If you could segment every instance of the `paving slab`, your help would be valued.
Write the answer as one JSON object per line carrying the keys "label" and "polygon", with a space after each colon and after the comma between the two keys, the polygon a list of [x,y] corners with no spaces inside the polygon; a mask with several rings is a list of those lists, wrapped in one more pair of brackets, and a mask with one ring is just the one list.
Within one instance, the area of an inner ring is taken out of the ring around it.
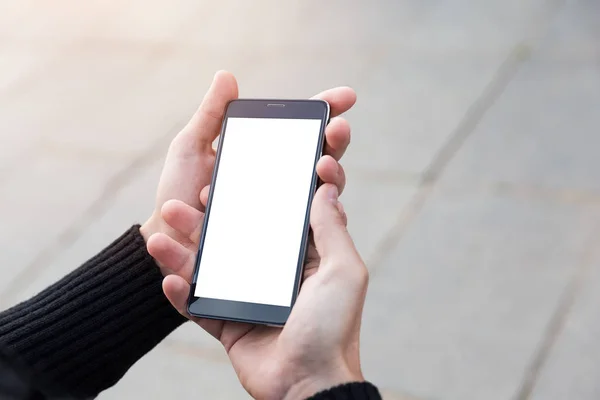
{"label": "paving slab", "polygon": [[166,343],[162,343],[135,365],[115,387],[102,393],[98,398],[102,400],[117,399],[183,399],[196,398],[219,399],[249,399],[250,397],[240,385],[231,364],[224,362],[209,361],[189,350],[173,348]]}
{"label": "paving slab", "polygon": [[[14,86],[26,79],[38,70],[40,65],[52,55],[55,50],[46,48],[42,45],[35,45],[23,46],[22,43],[0,41],[0,59],[5,60],[1,65],[2,73],[0,76],[0,92],[3,93],[3,101],[6,97],[6,92],[15,90]],[[10,59],[10,62],[5,61]]]}
{"label": "paving slab", "polygon": [[[360,97],[356,109],[348,115],[353,127],[353,145],[344,161],[350,181],[343,199],[357,245],[365,259],[380,259],[377,249],[415,191],[415,183],[515,46],[536,34],[555,2],[524,0],[473,2],[382,0],[362,5],[336,1],[243,2],[133,1],[45,2],[6,1],[0,4],[0,207],[0,237],[3,273],[11,279],[29,262],[52,236],[79,218],[83,210],[105,195],[88,227],[78,228],[78,239],[54,247],[51,260],[15,293],[14,299],[32,295],[90,257],[134,222],[142,222],[151,209],[160,166],[159,145],[175,134],[196,108],[216,69],[230,69],[239,77],[242,96],[306,97],[327,87],[342,84],[355,86]],[[566,201],[552,192],[524,197],[520,191],[488,192],[497,181],[569,191],[597,191],[593,129],[599,122],[591,112],[598,103],[598,72],[593,63],[598,40],[598,5],[591,0],[569,1],[547,36],[470,137],[436,191],[382,265],[371,265],[373,275],[363,329],[365,374],[382,388],[388,398],[449,399],[510,399],[515,393],[565,287],[570,281],[597,220],[595,204]],[[140,363],[104,398],[186,398],[197,394],[220,398],[246,398],[216,341],[187,323]],[[569,323],[580,328],[564,329],[533,396],[574,391],[567,378],[579,383],[581,397],[598,394],[592,379],[596,361],[585,335],[595,333],[593,286],[580,300]],[[157,160],[130,175],[130,182],[107,195],[99,188],[133,158],[148,154]],[[571,371],[561,370],[576,363],[578,351],[590,353]],[[205,379],[195,371],[210,370]]]}
{"label": "paving slab", "polygon": [[[534,182],[551,188],[558,192],[577,193],[595,203],[599,187],[599,179],[597,157],[593,151],[598,129],[597,104],[600,99],[596,93],[600,87],[597,44],[600,37],[598,19],[600,4],[590,1],[572,1],[566,3],[560,15],[553,24],[549,33],[524,70],[522,79],[516,83],[522,87],[526,76],[537,75],[525,89],[514,88],[511,94],[535,104],[533,111],[540,116],[538,121],[522,117],[517,119],[515,128],[527,135],[525,140],[516,140],[510,136],[517,150],[517,163],[524,169],[517,182]],[[557,320],[561,321],[551,335],[545,338],[548,348],[538,356],[541,361],[532,388],[531,399],[596,399],[600,394],[600,387],[596,379],[600,370],[600,359],[594,342],[600,331],[600,322],[597,311],[600,271],[599,256],[592,251],[589,265],[583,267],[574,281],[573,292],[565,297]],[[525,161],[528,152],[527,144],[537,146],[535,161]],[[513,175],[500,176],[509,180]]]}
{"label": "paving slab", "polygon": [[557,191],[586,192],[597,195],[600,190],[597,149],[600,144],[600,139],[597,133],[600,125],[600,114],[597,110],[600,103],[600,69],[597,64],[600,35],[597,18],[600,8],[595,2],[570,2],[555,20],[546,36],[519,70],[501,96],[486,114],[446,171],[444,180],[451,184],[475,185],[496,182],[550,189]]}
{"label": "paving slab", "polygon": [[531,35],[532,27],[536,27],[547,5],[540,1],[478,2],[463,1],[438,4],[404,36],[386,48],[385,56],[377,62],[357,87],[360,97],[361,117],[353,120],[353,129],[367,134],[356,137],[349,155],[353,167],[383,171],[391,170],[420,173],[430,164],[436,153],[456,128],[471,106],[484,91],[514,46]]}
{"label": "paving slab", "polygon": [[36,0],[24,2],[17,0],[5,0],[0,5],[0,42],[28,42],[32,40],[43,39],[49,47],[56,48],[68,43],[75,41],[80,37],[82,32],[91,29],[98,20],[109,15],[103,15],[103,8],[99,6],[103,1],[93,0],[85,4],[69,0],[60,0],[52,4]]}
{"label": "paving slab", "polygon": [[350,169],[347,173],[348,182],[344,192],[340,198],[348,217],[348,229],[351,234],[357,248],[369,267],[369,262],[376,254],[379,245],[394,226],[398,218],[404,211],[406,206],[416,191],[414,184],[404,181],[388,181],[372,176],[353,173]]}
{"label": "paving slab", "polygon": [[[355,47],[370,48],[396,41],[399,33],[408,32],[421,16],[429,12],[439,1],[431,0],[416,2],[405,0],[394,1],[384,0],[376,0],[368,6],[350,6],[342,0],[335,0],[324,4],[316,0],[296,0],[284,2],[272,1],[262,1],[257,4],[241,3],[231,0],[219,2],[219,7],[203,5],[198,16],[203,23],[198,26],[190,26],[182,40],[191,43],[200,43],[204,45],[229,46],[249,45],[256,49],[277,48],[286,51],[292,49],[329,48],[332,53],[344,48]],[[228,21],[227,29],[223,29],[221,21]]]}
{"label": "paving slab", "polygon": [[585,282],[578,294],[572,309],[563,326],[561,331],[549,353],[535,385],[531,396],[531,400],[551,400],[568,399],[591,400],[600,398],[600,384],[597,379],[600,369],[600,352],[596,341],[600,334],[600,319],[597,306],[600,302],[600,263],[597,256],[595,262],[589,267],[590,271],[579,278]]}
{"label": "paving slab", "polygon": [[[96,210],[96,214],[89,225],[81,226],[75,234],[75,239],[63,246],[59,252],[52,253],[53,258],[47,259],[47,264],[38,266],[36,270],[31,272],[31,277],[27,284],[19,291],[17,300],[24,300],[34,295],[73,270],[103,249],[132,225],[138,223],[143,223],[151,214],[154,208],[156,188],[164,160],[162,157],[136,171],[133,171],[124,185],[108,196],[105,203]],[[64,212],[55,209],[55,214],[60,218],[64,217]],[[90,178],[81,174],[82,178]]]}
{"label": "paving slab", "polygon": [[40,75],[36,77],[37,81],[29,90],[25,90],[11,100],[15,107],[19,106],[23,109],[28,109],[27,104],[38,104],[42,115],[48,115],[45,129],[38,133],[42,138],[55,144],[72,148],[76,151],[80,148],[84,148],[132,156],[147,148],[158,137],[172,128],[172,122],[157,118],[151,124],[146,117],[158,111],[155,107],[162,97],[157,93],[152,97],[141,97],[146,94],[134,90],[147,74],[151,76],[153,70],[150,65],[151,49],[142,49],[137,53],[101,52],[95,49],[81,50],[66,54]]}
{"label": "paving slab", "polygon": [[133,0],[125,3],[114,1],[97,1],[88,6],[86,13],[91,14],[96,14],[95,22],[92,27],[81,31],[77,36],[87,42],[111,43],[115,46],[145,43],[170,44],[178,40],[178,35],[189,27],[197,29],[205,23],[206,14],[210,14],[210,9],[218,7],[216,3],[205,0],[195,1],[177,0],[166,3],[154,0]]}
{"label": "paving slab", "polygon": [[435,191],[424,208],[384,263],[373,271],[364,315],[362,339],[362,357],[366,376],[385,388],[406,392],[417,397],[451,400],[487,399],[492,400],[510,399],[515,395],[560,297],[576,270],[598,220],[597,212],[559,203],[531,200],[474,191],[455,190],[451,191]]}
{"label": "paving slab", "polygon": [[[92,203],[101,196],[109,179],[117,172],[118,162],[108,164],[105,160],[59,157],[48,154],[30,154],[29,162],[22,162],[16,172],[5,178],[0,188],[0,242],[5,246],[14,248],[9,254],[2,253],[0,265],[5,278],[0,283],[0,292],[14,283],[12,278],[18,276],[43,250],[60,242],[60,235],[73,224],[79,222]],[[13,257],[15,251],[21,257]]]}

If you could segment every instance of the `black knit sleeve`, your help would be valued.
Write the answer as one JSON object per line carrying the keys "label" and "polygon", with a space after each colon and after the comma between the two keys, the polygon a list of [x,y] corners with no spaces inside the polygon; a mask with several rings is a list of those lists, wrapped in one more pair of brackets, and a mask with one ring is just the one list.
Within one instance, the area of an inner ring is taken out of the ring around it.
{"label": "black knit sleeve", "polygon": [[369,382],[354,382],[338,386],[316,394],[307,400],[381,400],[382,398],[377,388]]}
{"label": "black knit sleeve", "polygon": [[72,395],[78,398],[93,397],[116,383],[134,363],[186,320],[174,310],[162,293],[162,276],[154,261],[147,252],[138,226],[134,226],[100,253],[68,275],[36,296],[0,314],[0,345],[19,357],[21,362],[29,367],[33,376],[39,376],[41,381],[52,382],[54,395]]}

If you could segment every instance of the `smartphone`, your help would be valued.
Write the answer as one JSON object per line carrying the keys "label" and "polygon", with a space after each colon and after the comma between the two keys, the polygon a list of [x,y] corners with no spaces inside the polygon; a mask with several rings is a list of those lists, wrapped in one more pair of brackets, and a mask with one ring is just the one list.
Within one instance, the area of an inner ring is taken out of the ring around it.
{"label": "smartphone", "polygon": [[240,99],[229,102],[224,119],[217,149],[216,160],[197,256],[188,304],[188,314],[198,317],[280,326],[284,325],[296,300],[300,287],[307,250],[310,208],[318,181],[316,165],[323,152],[325,128],[329,120],[329,104],[321,100],[276,100]]}

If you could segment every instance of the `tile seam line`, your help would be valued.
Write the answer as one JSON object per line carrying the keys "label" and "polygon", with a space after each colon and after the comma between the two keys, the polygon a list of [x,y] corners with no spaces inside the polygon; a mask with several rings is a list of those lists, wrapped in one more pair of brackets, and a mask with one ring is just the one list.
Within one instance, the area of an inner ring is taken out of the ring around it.
{"label": "tile seam line", "polygon": [[[580,260],[574,264],[575,271],[558,299],[558,302],[543,332],[538,345],[534,350],[530,361],[527,365],[518,386],[513,399],[518,400],[530,400],[534,393],[540,376],[551,354],[562,334],[573,309],[577,302],[581,288],[585,285],[586,279],[591,273],[592,268],[600,253],[596,245],[600,236],[600,227],[596,226],[590,237],[589,243],[585,246]],[[548,0],[548,4],[555,6],[554,15],[565,5],[566,0]]]}
{"label": "tile seam line", "polygon": [[423,207],[445,168],[467,140],[473,133],[475,129],[487,112],[501,95],[515,75],[522,63],[528,59],[529,54],[523,55],[524,43],[520,40],[510,51],[480,95],[469,107],[461,120],[448,139],[437,152],[432,161],[420,177],[416,192],[412,197],[397,219],[394,225],[380,242],[366,264],[370,266],[371,276],[375,276],[377,271],[403,235],[413,220]]}
{"label": "tile seam line", "polygon": [[[14,97],[18,98],[20,92],[36,85],[43,80],[43,68],[38,67],[34,69],[23,78],[18,79],[10,84],[2,91],[0,91],[0,107],[7,101],[14,101]],[[71,41],[59,49],[56,54],[55,54],[49,58],[49,62],[45,64],[54,65],[71,50],[81,45],[75,41]],[[40,150],[40,145],[43,145],[44,139],[37,138],[33,145],[28,146],[29,150],[38,151]],[[7,170],[0,169],[0,185],[4,183],[8,177],[9,171]],[[154,49],[154,52],[145,54],[145,58],[149,59],[155,55],[160,54],[159,49]],[[140,79],[139,78],[136,74],[136,79]],[[0,303],[1,301],[1,292],[0,294]]]}
{"label": "tile seam line", "polygon": [[37,253],[33,260],[26,265],[13,277],[5,290],[0,293],[0,307],[5,307],[11,305],[16,295],[23,290],[39,271],[57,258],[62,250],[68,248],[75,243],[85,229],[107,211],[110,205],[122,188],[136,177],[140,169],[148,166],[164,152],[164,148],[169,144],[181,125],[177,123],[162,136],[157,139],[147,150],[142,152],[130,163],[113,175],[104,186],[101,193],[81,214],[77,219],[56,235],[55,239]]}
{"label": "tile seam line", "polygon": [[367,261],[367,265],[370,265],[371,276],[375,276],[377,271],[399,241],[412,221],[424,206],[445,168],[466,141],[473,133],[475,129],[487,112],[502,94],[523,63],[529,59],[534,48],[548,29],[548,25],[553,18],[564,5],[565,0],[547,0],[545,4],[545,10],[541,11],[543,15],[534,23],[535,27],[515,44],[497,70],[493,77],[477,99],[470,105],[457,127],[453,130],[448,139],[436,153],[432,161],[421,176],[416,192],[397,218],[395,223],[376,247],[371,257]]}
{"label": "tile seam line", "polygon": [[560,296],[556,307],[551,316],[549,321],[544,330],[539,344],[535,349],[530,362],[527,366],[513,400],[530,400],[535,390],[538,379],[556,343],[560,337],[568,320],[570,314],[577,301],[580,290],[585,284],[586,278],[590,275],[594,262],[598,260],[598,256],[600,252],[597,248],[597,244],[600,239],[600,226],[597,226],[595,230],[590,236],[589,242],[586,246],[583,254],[579,262],[574,263],[574,271],[565,288]]}

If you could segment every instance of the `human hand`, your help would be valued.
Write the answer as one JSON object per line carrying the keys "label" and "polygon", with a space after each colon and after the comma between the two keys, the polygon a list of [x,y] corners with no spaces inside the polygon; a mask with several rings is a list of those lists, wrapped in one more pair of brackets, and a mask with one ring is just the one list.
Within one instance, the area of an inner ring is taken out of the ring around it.
{"label": "human hand", "polygon": [[[368,283],[368,273],[346,229],[346,217],[338,197],[338,188],[332,184],[325,184],[318,189],[313,201],[310,218],[314,241],[312,246],[311,267],[306,270],[299,296],[283,329],[251,324],[195,318],[191,319],[221,341],[244,388],[256,399],[287,398],[293,399],[305,398],[334,386],[348,382],[363,381],[359,357],[359,337],[362,311]],[[150,253],[176,273],[165,278],[163,285],[164,293],[178,311],[189,318],[186,307],[194,263],[195,250],[173,240],[162,239],[159,247],[153,236],[148,243]],[[179,235],[187,237],[189,241],[197,241],[204,214],[182,202],[168,202],[165,219]],[[206,205],[207,189],[201,194],[201,202]]]}
{"label": "human hand", "polygon": [[[181,234],[166,223],[162,211],[168,200],[178,200],[202,212],[203,207],[199,199],[199,193],[211,180],[216,154],[212,144],[220,133],[222,121],[228,102],[237,98],[238,94],[237,82],[231,73],[221,71],[216,74],[210,87],[197,111],[185,127],[179,132],[170,145],[157,190],[155,208],[150,218],[141,226],[140,231],[146,242],[154,233],[161,233],[189,248],[196,248],[198,243]],[[343,169],[337,162],[343,155],[350,141],[350,127],[346,121],[339,117],[332,119],[325,132],[326,141],[325,152],[328,156],[321,159],[317,167],[317,172],[322,181],[333,183],[342,191],[345,184],[345,177]],[[357,97],[352,89],[343,87],[325,91],[314,97],[327,101],[330,105],[332,118],[351,108]],[[166,276],[171,272],[161,261],[157,259],[161,272]],[[283,147],[283,151],[292,151]],[[166,206],[165,213],[169,212]]]}

